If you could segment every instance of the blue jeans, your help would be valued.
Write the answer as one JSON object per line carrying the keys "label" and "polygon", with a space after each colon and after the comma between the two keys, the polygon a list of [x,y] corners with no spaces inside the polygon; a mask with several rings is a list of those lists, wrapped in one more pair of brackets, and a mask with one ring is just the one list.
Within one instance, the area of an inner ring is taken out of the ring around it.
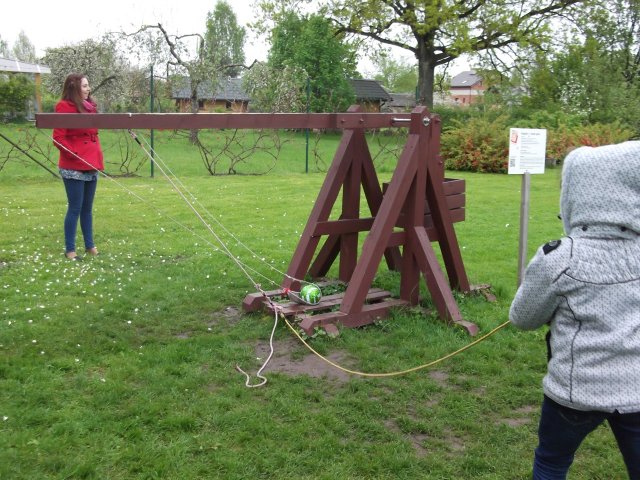
{"label": "blue jeans", "polygon": [[68,207],[64,222],[65,246],[66,252],[71,252],[76,250],[75,242],[78,220],[79,218],[86,250],[95,247],[93,236],[92,217],[92,211],[93,203],[97,186],[97,179],[93,181],[86,181],[63,178],[68,201]]}
{"label": "blue jeans", "polygon": [[573,461],[574,455],[584,438],[606,420],[609,424],[613,432],[623,457],[631,480],[640,480],[640,412],[624,414],[593,411],[579,411],[560,405],[545,396],[543,402],[538,435],[540,443],[536,449],[533,470],[533,480],[564,480]]}

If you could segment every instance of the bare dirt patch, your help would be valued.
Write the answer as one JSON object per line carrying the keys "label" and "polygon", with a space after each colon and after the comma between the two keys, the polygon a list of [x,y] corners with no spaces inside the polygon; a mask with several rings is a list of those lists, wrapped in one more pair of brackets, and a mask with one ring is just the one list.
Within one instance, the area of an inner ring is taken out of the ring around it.
{"label": "bare dirt patch", "polygon": [[444,387],[448,386],[448,384],[449,374],[443,371],[434,370],[429,372],[429,377],[441,386]]}
{"label": "bare dirt patch", "polygon": [[538,411],[539,407],[535,405],[527,405],[514,410],[514,417],[501,419],[497,421],[498,424],[502,424],[507,425],[511,427],[517,427],[525,425],[532,422],[532,415]]}
{"label": "bare dirt patch", "polygon": [[211,314],[210,319],[207,323],[207,327],[212,327],[218,325],[222,323],[229,325],[233,325],[240,321],[243,313],[241,310],[233,306],[229,306],[221,311],[213,312]]}
{"label": "bare dirt patch", "polygon": [[[304,375],[316,378],[325,378],[344,383],[351,379],[352,375],[337,368],[311,352],[300,354],[301,343],[293,337],[282,340],[277,340],[273,342],[274,352],[264,372],[276,372],[293,376]],[[337,350],[327,355],[327,359],[338,365],[349,368],[350,360],[348,354]],[[260,363],[265,361],[268,357],[270,350],[269,342],[260,342],[256,347],[256,357]]]}

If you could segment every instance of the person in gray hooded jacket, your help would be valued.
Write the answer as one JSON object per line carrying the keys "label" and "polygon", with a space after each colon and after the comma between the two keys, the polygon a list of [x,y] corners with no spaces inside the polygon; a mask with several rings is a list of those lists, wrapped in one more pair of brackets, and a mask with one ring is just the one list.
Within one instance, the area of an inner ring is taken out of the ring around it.
{"label": "person in gray hooded jacket", "polygon": [[548,338],[549,360],[543,383],[544,398],[533,467],[533,479],[564,479],[581,442],[589,433],[606,420],[614,433],[631,479],[640,479],[640,140],[613,145],[579,148],[568,154],[563,166],[561,196],[561,215],[566,236],[541,247],[529,264],[510,310],[510,319],[515,326],[527,330],[549,324],[550,334]]}

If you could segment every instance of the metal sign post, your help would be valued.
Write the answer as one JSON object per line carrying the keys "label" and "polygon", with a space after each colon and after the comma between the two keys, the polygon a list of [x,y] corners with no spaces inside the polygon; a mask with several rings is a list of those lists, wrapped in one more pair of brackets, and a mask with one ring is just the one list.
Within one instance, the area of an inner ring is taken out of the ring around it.
{"label": "metal sign post", "polygon": [[518,261],[518,287],[522,282],[527,262],[527,251],[528,225],[530,198],[530,189],[531,177],[529,172],[525,172],[522,176],[520,215],[520,229]]}
{"label": "metal sign post", "polygon": [[530,174],[544,174],[546,146],[546,129],[532,129],[510,128],[509,155],[508,174],[522,174],[520,213],[520,230],[518,260],[518,287],[522,282],[527,262],[527,248],[530,195]]}

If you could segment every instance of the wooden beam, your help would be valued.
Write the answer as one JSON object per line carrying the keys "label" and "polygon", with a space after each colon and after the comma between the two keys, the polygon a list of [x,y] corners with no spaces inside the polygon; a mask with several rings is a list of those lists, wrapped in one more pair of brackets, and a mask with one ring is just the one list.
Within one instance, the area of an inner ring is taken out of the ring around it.
{"label": "wooden beam", "polygon": [[36,115],[36,127],[41,128],[88,128],[111,129],[166,129],[170,130],[187,129],[299,129],[307,128],[316,129],[355,129],[386,128],[404,126],[406,125],[399,121],[409,117],[405,114],[357,113],[346,113],[168,113],[68,114],[42,113]]}

